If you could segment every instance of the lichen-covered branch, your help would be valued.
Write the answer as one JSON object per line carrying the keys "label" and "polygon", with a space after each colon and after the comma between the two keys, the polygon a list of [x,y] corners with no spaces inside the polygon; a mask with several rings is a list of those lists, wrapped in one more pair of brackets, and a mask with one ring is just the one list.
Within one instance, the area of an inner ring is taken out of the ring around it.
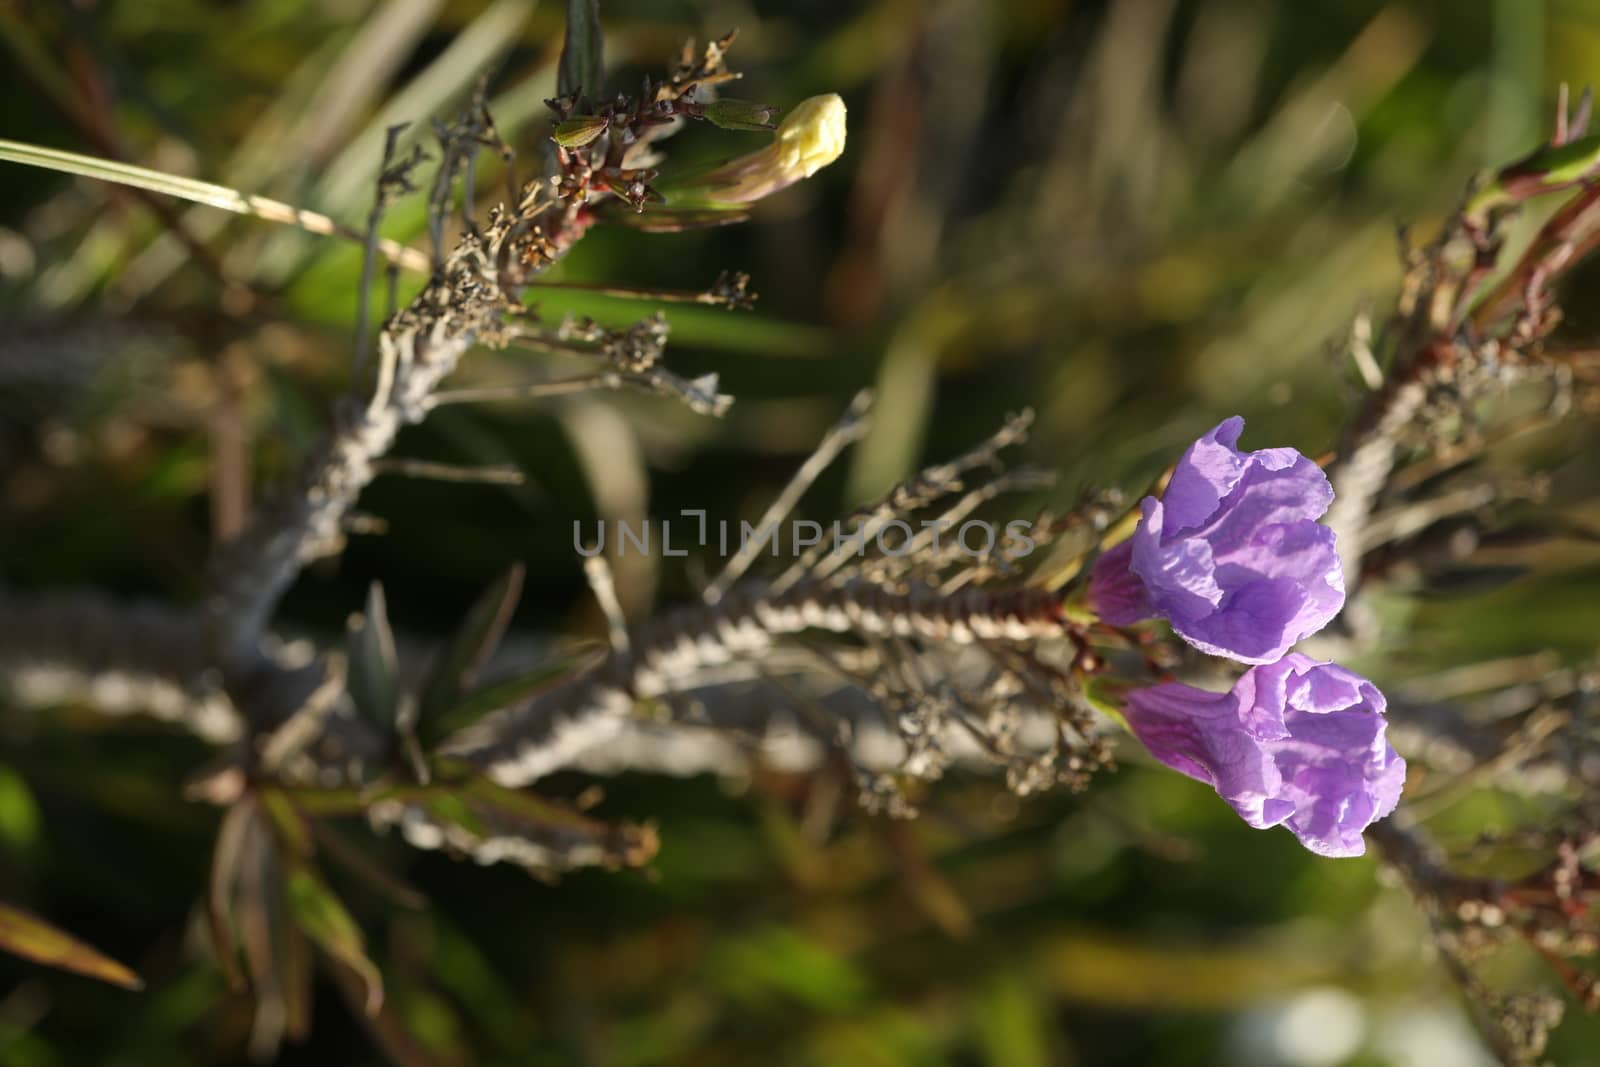
{"label": "lichen-covered branch", "polygon": [[226,664],[249,662],[252,647],[262,635],[280,598],[307,563],[338,550],[343,540],[345,523],[360,493],[375,476],[375,463],[389,451],[401,427],[425,417],[430,396],[475,342],[494,340],[500,314],[511,305],[500,283],[500,263],[526,231],[537,233],[537,188],[514,212],[496,211],[484,232],[465,234],[426,288],[386,325],[379,337],[380,364],[372,392],[355,392],[340,399],[328,436],[306,461],[298,478],[280,493],[275,503],[257,514],[246,531],[223,551],[214,569],[213,590],[205,606],[215,642]]}
{"label": "lichen-covered branch", "polygon": [[628,644],[522,704],[495,713],[448,742],[443,754],[481,768],[502,784],[522,785],[567,765],[580,754],[616,736],[637,701],[664,697],[703,685],[703,672],[735,660],[759,660],[777,641],[809,630],[961,646],[977,645],[985,641],[1019,642],[1064,638],[1068,625],[1061,616],[1059,598],[1045,590],[1022,587],[1002,590],[973,588],[948,596],[925,584],[900,592],[856,580],[839,586],[816,581],[797,583],[779,592],[763,586],[737,587],[714,605],[693,605],[667,614],[631,632]]}
{"label": "lichen-covered branch", "polygon": [[192,613],[154,601],[126,602],[94,591],[23,596],[0,589],[0,669],[13,696],[22,704],[36,706],[81,700],[108,714],[144,713],[183,725],[212,743],[225,743],[239,737],[243,723],[212,669],[204,633]]}

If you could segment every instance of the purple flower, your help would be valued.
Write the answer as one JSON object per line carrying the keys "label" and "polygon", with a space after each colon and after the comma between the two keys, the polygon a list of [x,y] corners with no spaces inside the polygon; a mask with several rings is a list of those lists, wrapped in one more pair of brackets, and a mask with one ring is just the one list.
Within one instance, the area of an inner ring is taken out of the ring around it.
{"label": "purple flower", "polygon": [[1405,779],[1406,763],[1386,741],[1385,698],[1371,682],[1339,666],[1292,653],[1275,663],[1247,670],[1229,693],[1219,694],[1172,682],[1130,693],[1124,711],[1131,730],[1156,759],[1171,768],[1210,785],[1253,828],[1286,825],[1310,851],[1332,858],[1363,854],[1362,829],[1394,811]]}
{"label": "purple flower", "polygon": [[1250,663],[1273,663],[1298,641],[1322,628],[1342,609],[1345,593],[1333,532],[1317,522],[1334,498],[1330,483],[1313,461],[1289,447],[1242,452],[1235,448],[1244,420],[1233,416],[1196,441],[1179,461],[1162,499],[1144,498],[1141,520],[1131,539],[1103,554],[1091,577],[1090,598],[1104,621],[1123,626],[1154,615],[1166,617],[1180,637],[1202,651]]}

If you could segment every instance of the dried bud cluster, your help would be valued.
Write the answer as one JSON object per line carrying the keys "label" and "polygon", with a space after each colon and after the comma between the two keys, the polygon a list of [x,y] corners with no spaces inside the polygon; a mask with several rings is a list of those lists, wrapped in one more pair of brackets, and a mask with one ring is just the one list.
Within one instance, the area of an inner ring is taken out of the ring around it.
{"label": "dried bud cluster", "polygon": [[[557,184],[559,194],[577,206],[604,194],[614,196],[638,212],[669,200],[657,186],[661,160],[653,145],[670,134],[683,119],[702,120],[727,130],[760,132],[773,129],[777,107],[725,97],[702,102],[697,96],[739,76],[725,68],[724,57],[733,34],[711,43],[698,58],[690,47],[664,82],[646,80],[638,97],[620,96],[594,107],[587,98],[569,96],[548,101],[558,120],[551,138],[558,147],[562,172]],[[771,145],[694,178],[667,175],[664,189],[671,189],[671,199],[695,205],[751,203],[815,173],[842,154],[845,138],[845,106],[836,94],[806,99],[778,127]]]}

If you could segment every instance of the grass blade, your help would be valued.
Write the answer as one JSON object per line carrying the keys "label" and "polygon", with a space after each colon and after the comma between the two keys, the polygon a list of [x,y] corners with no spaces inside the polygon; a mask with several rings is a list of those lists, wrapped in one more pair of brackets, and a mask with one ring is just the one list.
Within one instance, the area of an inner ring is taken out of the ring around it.
{"label": "grass blade", "polygon": [[[174,175],[134,165],[65,151],[0,139],[0,160],[66,173],[163,194],[234,213],[296,227],[313,234],[365,241],[364,236],[322,214],[263,197],[243,193],[221,185]],[[392,262],[416,271],[432,269],[428,254],[390,240],[379,240],[379,250]]]}
{"label": "grass blade", "polygon": [[603,43],[599,17],[598,0],[568,0],[566,33],[558,74],[558,96],[566,96],[573,93],[580,93],[595,101],[600,100],[603,75]]}
{"label": "grass blade", "polygon": [[0,902],[0,949],[44,965],[90,977],[132,990],[142,989],[144,982],[133,971],[83,942],[25,910]]}

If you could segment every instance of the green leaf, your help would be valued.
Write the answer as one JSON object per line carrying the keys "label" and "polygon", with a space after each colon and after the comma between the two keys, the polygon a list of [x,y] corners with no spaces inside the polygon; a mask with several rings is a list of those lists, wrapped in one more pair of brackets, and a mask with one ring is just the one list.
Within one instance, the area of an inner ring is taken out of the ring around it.
{"label": "green leaf", "polygon": [[359,621],[352,620],[347,640],[349,667],[347,686],[352,700],[363,716],[387,732],[392,730],[396,721],[399,699],[398,660],[392,631],[387,616],[385,597],[380,583],[374,581],[370,588],[364,614]]}
{"label": "green leaf", "polygon": [[249,201],[253,198],[231,188],[116,161],[66,151],[0,139],[0,160],[96,179],[173,196],[236,213],[251,214]]}
{"label": "green leaf", "polygon": [[1521,175],[1540,177],[1547,186],[1571,185],[1592,176],[1600,166],[1600,135],[1591,135],[1563,145],[1544,147],[1508,170]]}
{"label": "green leaf", "polygon": [[329,956],[353,970],[363,981],[366,992],[366,1009],[369,1014],[376,1013],[382,1006],[384,994],[381,972],[366,954],[363,934],[342,903],[309,863],[300,861],[292,863],[286,879],[288,905],[295,922],[311,941]]}
{"label": "green leaf", "polygon": [[314,853],[314,847],[309,824],[297,809],[287,793],[275,787],[261,787],[257,793],[262,813],[267,817],[276,832],[278,843],[291,854],[308,857]]}
{"label": "green leaf", "polygon": [[1562,145],[1542,145],[1527,156],[1503,168],[1472,197],[1465,210],[1466,217],[1481,223],[1491,210],[1512,206],[1542,194],[1564,190],[1592,178],[1600,169],[1600,135],[1591,135]]}
{"label": "green leaf", "polygon": [[[678,306],[671,311],[672,344],[694,346],[748,357],[822,359],[838,351],[839,338],[826,329],[759,315],[734,315],[721,308]],[[638,317],[632,304],[616,297],[572,288],[539,290],[541,314],[548,311],[553,322],[565,315],[593,317],[602,324],[624,326]],[[568,270],[562,278],[573,282],[597,280]],[[637,218],[650,219],[651,211]]]}
{"label": "green leaf", "polygon": [[335,827],[327,823],[313,821],[308,824],[319,852],[333,864],[361,879],[367,886],[401,907],[412,909],[425,909],[429,903],[426,895],[383,867],[380,863],[368,856],[363,849],[347,840]]}
{"label": "green leaf", "polygon": [[[130,164],[55,149],[0,139],[0,161],[22,164],[164,194],[225,211],[286,225],[319,235],[336,235],[352,238],[352,231],[341,227],[327,216],[265,197],[240,192],[229,187],[170,174]],[[431,268],[427,254],[386,239],[379,241],[380,249],[393,261],[421,271]]]}
{"label": "green leaf", "polygon": [[39,813],[31,791],[21,776],[8,766],[0,764],[0,842],[16,849],[26,848],[36,840],[39,826]]}
{"label": "green leaf", "polygon": [[777,125],[773,120],[779,109],[772,106],[733,98],[722,97],[709,103],[704,108],[705,118],[718,127],[727,130],[747,132],[757,132],[776,129]]}
{"label": "green leaf", "polygon": [[133,990],[143,989],[143,981],[133,971],[83,942],[25,910],[0,902],[0,949],[47,966],[76,973]]}
{"label": "green leaf", "polygon": [[430,814],[454,825],[461,832],[446,835],[451,844],[487,863],[487,857],[507,859],[539,874],[582,866],[597,865],[614,868],[643,866],[655,855],[659,844],[652,828],[626,824],[614,825],[591,818],[562,804],[525,791],[510,789],[478,775],[464,782],[436,788],[427,805]]}
{"label": "green leaf", "polygon": [[567,9],[568,14],[564,44],[559,66],[557,94],[564,97],[580,92],[594,100],[600,99],[603,77],[603,42],[600,24],[598,0],[568,0]]}
{"label": "green leaf", "polygon": [[255,804],[248,798],[229,807],[222,818],[212,859],[205,902],[207,922],[217,962],[229,987],[239,992],[245,988],[243,976],[238,965],[239,945],[234,936],[234,890],[239,878],[247,840],[256,812]]}
{"label": "green leaf", "polygon": [[473,808],[464,798],[451,791],[436,790],[427,797],[425,805],[430,815],[443,822],[449,823],[473,837],[481,839],[488,836],[488,828]]}
{"label": "green leaf", "polygon": [[430,725],[436,716],[458,704],[462,694],[472,686],[478,672],[498,645],[520,597],[525,571],[520,563],[515,565],[482,593],[467,614],[452,641],[435,662],[424,685],[419,721],[435,737]]}
{"label": "green leaf", "polygon": [[1121,692],[1118,687],[1098,679],[1091,679],[1084,684],[1083,693],[1086,702],[1095,710],[1130,733],[1132,732],[1123,713],[1121,705]]}
{"label": "green leaf", "polygon": [[480,813],[497,820],[508,820],[534,827],[588,834],[609,830],[605,825],[563,805],[530,792],[508,788],[484,777],[475,777],[459,791]]}
{"label": "green leaf", "polygon": [[733,225],[745,222],[749,217],[748,206],[741,204],[728,204],[706,200],[696,200],[683,196],[675,198],[669,193],[665,204],[652,204],[642,213],[619,201],[602,201],[597,214],[602,222],[648,233],[675,233]]}
{"label": "green leaf", "polygon": [[525,700],[534,695],[571,669],[571,663],[561,660],[483,687],[425,721],[432,724],[428,734],[429,748],[436,746],[438,742],[471,725],[486,715]]}
{"label": "green leaf", "polygon": [[284,864],[273,829],[253,793],[247,793],[233,808],[238,812],[239,851],[230,918],[259,1011],[281,1020],[281,1025],[262,1039],[275,1050],[280,1039],[301,1040],[310,1031],[312,998],[311,953],[305,936],[290,919]]}
{"label": "green leaf", "polygon": [[577,148],[591,143],[607,130],[609,123],[606,118],[595,116],[581,116],[559,123],[552,136],[556,143],[565,148]]}

